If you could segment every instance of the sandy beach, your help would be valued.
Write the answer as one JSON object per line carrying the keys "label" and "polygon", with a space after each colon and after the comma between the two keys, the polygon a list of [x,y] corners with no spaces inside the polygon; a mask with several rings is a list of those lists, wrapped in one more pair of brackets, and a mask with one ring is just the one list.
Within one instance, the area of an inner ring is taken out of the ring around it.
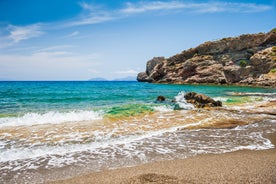
{"label": "sandy beach", "polygon": [[[163,183],[228,183],[276,183],[276,148],[260,151],[253,151],[245,150],[222,154],[212,154],[200,155],[181,160],[175,160],[151,163],[133,167],[102,171],[79,176],[73,178],[50,182],[51,184],[86,183],[91,183],[95,184],[106,183],[129,183],[133,184],[156,183],[160,184]],[[275,146],[276,140],[276,133],[269,136],[269,138]]]}

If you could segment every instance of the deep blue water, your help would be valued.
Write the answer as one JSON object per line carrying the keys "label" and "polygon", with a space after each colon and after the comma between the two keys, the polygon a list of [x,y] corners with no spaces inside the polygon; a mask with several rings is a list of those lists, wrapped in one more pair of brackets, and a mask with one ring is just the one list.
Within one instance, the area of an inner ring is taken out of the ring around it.
{"label": "deep blue water", "polygon": [[148,104],[153,103],[157,96],[162,95],[171,100],[178,92],[182,91],[186,92],[193,91],[206,94],[213,97],[224,97],[229,95],[229,92],[240,92],[263,93],[275,93],[276,89],[229,86],[192,85],[180,85],[158,84],[154,84],[134,82],[95,82],[87,81],[76,82],[78,81],[71,82],[65,81],[67,82],[0,82],[0,117],[13,116],[20,116],[32,112],[45,113],[51,111],[66,112],[74,110],[93,110],[106,109],[123,105],[132,104]]}

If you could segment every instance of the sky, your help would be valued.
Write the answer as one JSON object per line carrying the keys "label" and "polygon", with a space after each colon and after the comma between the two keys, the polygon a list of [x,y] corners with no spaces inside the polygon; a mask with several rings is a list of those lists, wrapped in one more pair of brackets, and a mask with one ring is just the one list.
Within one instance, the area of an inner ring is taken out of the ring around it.
{"label": "sky", "polygon": [[56,80],[87,80],[91,78],[102,77],[108,79],[122,78],[129,76],[136,76],[138,72],[145,71],[146,62],[154,57],[159,56],[169,57],[207,41],[211,41],[227,37],[237,36],[241,34],[267,32],[276,27],[276,0],[257,0],[253,1],[217,0],[202,1],[188,0],[169,0],[147,1],[131,0],[127,1],[121,0],[112,1],[108,0],[0,0],[0,80],[45,80],[49,81]]}

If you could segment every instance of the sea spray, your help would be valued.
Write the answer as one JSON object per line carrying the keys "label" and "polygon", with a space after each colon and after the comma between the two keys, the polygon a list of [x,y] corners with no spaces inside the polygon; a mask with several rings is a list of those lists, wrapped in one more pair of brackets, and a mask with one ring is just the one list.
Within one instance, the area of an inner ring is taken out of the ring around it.
{"label": "sea spray", "polygon": [[97,120],[102,119],[103,115],[103,111],[82,111],[75,110],[77,111],[65,112],[55,112],[51,111],[43,114],[41,113],[28,113],[22,116],[16,117],[12,117],[0,118],[0,127],[11,126],[26,126],[42,124],[55,124],[67,122],[76,122],[80,121]]}
{"label": "sea spray", "polygon": [[177,96],[174,97],[174,103],[175,101],[174,108],[175,109],[180,109],[189,110],[194,109],[194,106],[192,104],[188,103],[187,102],[184,96],[185,96],[185,92],[181,91],[182,92],[179,92]]}

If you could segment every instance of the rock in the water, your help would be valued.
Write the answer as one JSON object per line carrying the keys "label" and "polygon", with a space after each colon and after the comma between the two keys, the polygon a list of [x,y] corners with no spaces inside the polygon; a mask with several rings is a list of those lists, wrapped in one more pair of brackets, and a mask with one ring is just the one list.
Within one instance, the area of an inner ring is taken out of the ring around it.
{"label": "rock in the water", "polygon": [[165,101],[165,97],[163,96],[158,96],[156,100],[158,102],[164,102]]}
{"label": "rock in the water", "polygon": [[200,108],[207,107],[211,107],[222,106],[222,102],[220,101],[216,101],[213,99],[203,94],[199,94],[194,92],[190,92],[186,94],[185,93],[184,97],[188,103],[192,103],[195,107]]}

